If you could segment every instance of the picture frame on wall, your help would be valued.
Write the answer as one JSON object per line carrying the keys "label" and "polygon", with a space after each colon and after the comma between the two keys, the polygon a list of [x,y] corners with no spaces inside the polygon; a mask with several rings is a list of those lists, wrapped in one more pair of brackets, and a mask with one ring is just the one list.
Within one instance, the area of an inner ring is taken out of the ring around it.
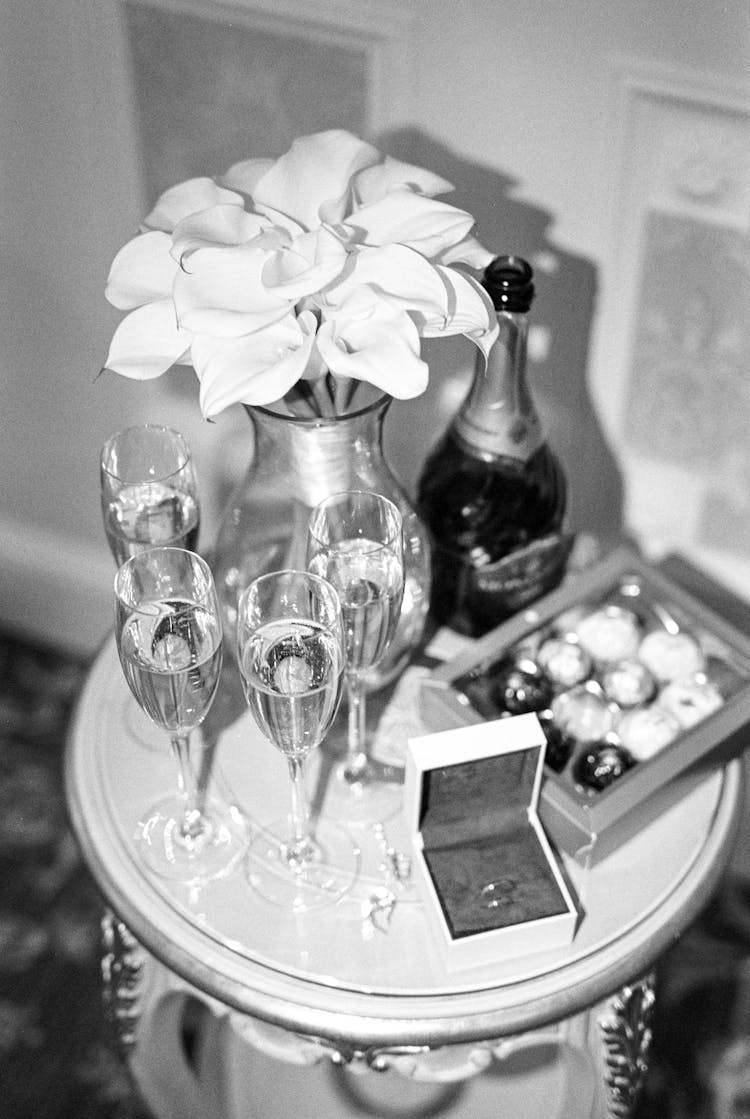
{"label": "picture frame on wall", "polygon": [[368,139],[409,115],[410,87],[411,18],[400,5],[384,0],[361,6],[336,0],[314,0],[303,5],[285,0],[239,0],[232,4],[195,0],[121,0],[119,12],[131,81],[131,96],[146,206],[173,184],[198,175],[219,174],[241,159],[280,156],[296,137],[336,126]]}
{"label": "picture frame on wall", "polygon": [[612,168],[613,211],[617,216],[599,332],[600,342],[593,389],[606,430],[618,453],[626,479],[626,524],[650,554],[682,551],[746,594],[750,578],[750,396],[746,376],[750,363],[750,328],[746,311],[750,301],[750,104],[747,93],[704,75],[660,70],[622,59],[616,73],[618,157]]}

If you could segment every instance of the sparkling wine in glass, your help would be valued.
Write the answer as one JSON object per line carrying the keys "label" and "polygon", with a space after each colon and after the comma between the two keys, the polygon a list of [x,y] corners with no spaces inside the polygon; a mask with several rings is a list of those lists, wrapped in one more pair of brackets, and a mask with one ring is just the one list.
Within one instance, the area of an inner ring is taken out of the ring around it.
{"label": "sparkling wine in glass", "polygon": [[137,552],[156,546],[173,546],[192,550],[196,546],[199,528],[200,514],[196,478],[190,450],[183,436],[170,428],[151,424],[143,424],[130,427],[111,436],[103,446],[100,461],[100,488],[103,520],[108,544],[118,566]]}
{"label": "sparkling wine in glass", "polygon": [[304,791],[303,765],[310,752],[319,746],[334,720],[341,698],[344,657],[341,607],[335,589],[327,581],[309,572],[289,570],[269,573],[254,580],[241,595],[238,606],[238,662],[249,709],[262,734],[286,757],[291,781],[291,813],[289,819],[274,822],[256,832],[250,847],[247,863],[249,882],[264,899],[299,913],[336,900],[348,890],[357,873],[359,853],[348,832],[337,822],[318,817],[313,826]]}
{"label": "sparkling wine in glass", "polygon": [[208,800],[197,787],[190,756],[190,736],[207,715],[218,686],[222,663],[222,631],[219,607],[211,571],[202,558],[187,550],[164,546],[142,551],[122,563],[115,577],[115,630],[118,652],[125,678],[136,701],[152,722],[168,733],[178,768],[177,788],[146,811],[139,824],[137,839],[140,855],[151,870],[173,881],[203,882],[229,871],[247,847],[244,823],[237,810]]}
{"label": "sparkling wine in glass", "polygon": [[345,635],[345,676],[348,706],[347,755],[336,769],[325,798],[328,811],[354,822],[373,820],[394,810],[400,805],[400,787],[395,784],[387,767],[376,764],[369,756],[367,739],[365,675],[383,658],[393,637],[400,614],[404,582],[403,535],[401,515],[393,503],[381,495],[366,491],[348,491],[325,498],[312,512],[308,530],[307,559],[309,569],[331,581],[338,592],[342,606]]}

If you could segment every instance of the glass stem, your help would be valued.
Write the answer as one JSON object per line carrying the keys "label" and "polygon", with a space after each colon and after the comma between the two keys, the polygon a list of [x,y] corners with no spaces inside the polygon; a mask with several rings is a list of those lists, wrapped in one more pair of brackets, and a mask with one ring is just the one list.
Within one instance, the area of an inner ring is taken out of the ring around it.
{"label": "glass stem", "polygon": [[309,819],[306,799],[303,784],[303,757],[289,756],[288,761],[292,789],[291,804],[291,816],[292,834],[286,854],[287,860],[293,867],[302,864],[309,855],[311,844],[309,832]]}
{"label": "glass stem", "polygon": [[351,783],[360,781],[367,766],[368,760],[366,748],[366,703],[363,682],[359,674],[350,674],[347,678],[348,720],[348,748],[344,771],[345,779]]}
{"label": "glass stem", "polygon": [[205,829],[204,818],[198,803],[197,789],[190,761],[190,735],[176,733],[171,736],[171,744],[173,753],[178,765],[178,777],[179,787],[185,798],[185,806],[180,824],[180,836],[186,841],[195,840],[203,834]]}

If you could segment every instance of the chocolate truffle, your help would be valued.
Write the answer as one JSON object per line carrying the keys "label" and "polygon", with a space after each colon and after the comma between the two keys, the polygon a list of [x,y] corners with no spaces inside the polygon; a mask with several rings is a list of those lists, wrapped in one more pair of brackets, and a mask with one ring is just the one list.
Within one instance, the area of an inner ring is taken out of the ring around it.
{"label": "chocolate truffle", "polygon": [[617,708],[609,702],[599,687],[593,682],[589,681],[557,695],[553,701],[551,708],[554,721],[564,734],[579,743],[601,741],[614,727],[618,712]]}
{"label": "chocolate truffle", "polygon": [[549,707],[553,691],[550,681],[538,666],[532,660],[524,659],[512,664],[506,669],[498,673],[493,684],[492,692],[495,703],[512,714],[520,714],[530,712],[537,712]]}
{"label": "chocolate truffle", "polygon": [[611,664],[636,654],[640,642],[641,632],[637,617],[633,612],[614,605],[606,605],[590,613],[579,622],[576,632],[580,643],[592,659],[599,664]]}
{"label": "chocolate truffle", "polygon": [[690,676],[673,680],[664,687],[659,698],[659,704],[674,716],[683,728],[691,727],[722,706],[723,700],[719,689],[702,673],[696,673]]}
{"label": "chocolate truffle", "polygon": [[705,657],[697,641],[689,633],[682,631],[672,633],[665,630],[654,630],[643,638],[639,651],[639,657],[659,681],[664,682],[700,671],[705,667]]}
{"label": "chocolate truffle", "polygon": [[554,684],[568,689],[587,678],[591,670],[591,660],[587,653],[577,641],[562,637],[552,637],[543,642],[539,650],[538,659],[540,665],[548,677]]}
{"label": "chocolate truffle", "polygon": [[634,765],[634,759],[628,750],[615,742],[605,741],[591,744],[579,757],[574,764],[574,779],[587,790],[601,791],[610,785]]}
{"label": "chocolate truffle", "polygon": [[650,706],[631,709],[623,714],[617,725],[617,732],[623,744],[636,760],[642,761],[652,757],[672,741],[679,734],[681,727],[675,716],[656,702]]}
{"label": "chocolate truffle", "polygon": [[650,700],[656,689],[656,682],[650,670],[637,658],[631,657],[613,665],[604,672],[601,678],[604,689],[609,698],[622,707],[628,708],[644,704]]}

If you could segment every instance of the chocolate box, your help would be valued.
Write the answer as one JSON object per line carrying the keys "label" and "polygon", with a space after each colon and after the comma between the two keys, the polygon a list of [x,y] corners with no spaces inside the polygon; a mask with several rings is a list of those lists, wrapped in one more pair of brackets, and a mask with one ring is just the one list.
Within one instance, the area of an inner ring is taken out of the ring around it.
{"label": "chocolate box", "polygon": [[510,955],[523,955],[571,943],[577,920],[576,907],[537,815],[537,808],[546,739],[536,715],[529,714],[411,739],[407,752],[404,803],[413,850],[413,874],[425,902],[429,921],[448,971],[477,966]]}
{"label": "chocolate box", "polygon": [[[475,642],[468,649],[426,675],[421,688],[422,718],[428,728],[442,729],[494,720],[528,707],[536,710],[549,738],[538,814],[552,841],[583,864],[593,865],[701,779],[705,767],[740,754],[747,743],[747,725],[750,720],[750,639],[693,591],[711,582],[694,577],[692,591],[627,548],[620,548]],[[539,666],[547,650],[563,639],[567,658],[558,659],[552,681]],[[575,659],[584,651],[589,663],[584,677],[575,682]],[[651,692],[636,696],[643,677],[650,677]]]}

